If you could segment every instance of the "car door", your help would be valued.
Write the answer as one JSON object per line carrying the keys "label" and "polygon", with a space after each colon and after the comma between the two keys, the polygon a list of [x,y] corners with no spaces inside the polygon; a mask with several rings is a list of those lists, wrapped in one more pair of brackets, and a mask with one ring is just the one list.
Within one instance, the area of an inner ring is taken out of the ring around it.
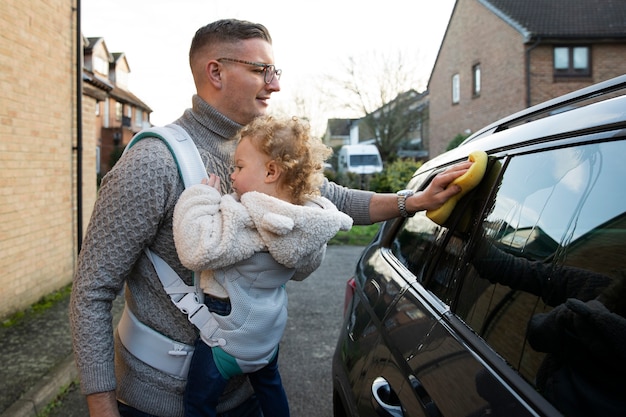
{"label": "car door", "polygon": [[[472,216],[480,218],[485,202],[500,171],[501,164],[491,162],[485,183],[470,196],[460,202],[456,218],[444,226],[436,225],[422,212],[404,222],[380,251],[379,265],[385,265],[384,276],[394,284],[399,295],[389,306],[381,320],[379,341],[376,345],[376,358],[364,372],[371,387],[371,404],[363,404],[363,408],[373,407],[378,415],[407,416],[477,416],[488,415],[529,416],[535,414],[518,393],[503,381],[503,377],[522,380],[476,335],[449,310],[455,299],[471,240]],[[491,358],[501,369],[496,369],[485,358]],[[534,395],[533,401],[545,402],[540,396]],[[414,181],[417,185],[425,179],[418,177]]]}

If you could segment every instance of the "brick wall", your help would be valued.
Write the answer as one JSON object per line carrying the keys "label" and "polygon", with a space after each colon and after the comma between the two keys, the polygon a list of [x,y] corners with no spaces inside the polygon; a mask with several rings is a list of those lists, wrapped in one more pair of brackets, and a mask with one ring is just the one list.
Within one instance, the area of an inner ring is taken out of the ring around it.
{"label": "brick wall", "polygon": [[[75,67],[76,19],[73,0],[60,0],[52,2],[38,2],[37,7],[20,0],[3,0],[0,6],[0,22],[3,32],[0,40],[0,317],[4,317],[35,302],[43,296],[71,282],[76,255],[76,157],[74,149],[76,145],[76,76]],[[88,218],[95,195],[95,149],[92,134],[85,146],[84,180],[86,200],[84,217]],[[87,115],[93,116],[93,109]]]}
{"label": "brick wall", "polygon": [[591,46],[591,62],[592,66],[591,77],[576,79],[556,79],[553,75],[553,45],[542,45],[531,51],[531,95],[530,99],[531,105],[538,104],[558,96],[622,75],[626,73],[626,44],[617,44],[599,43]]}

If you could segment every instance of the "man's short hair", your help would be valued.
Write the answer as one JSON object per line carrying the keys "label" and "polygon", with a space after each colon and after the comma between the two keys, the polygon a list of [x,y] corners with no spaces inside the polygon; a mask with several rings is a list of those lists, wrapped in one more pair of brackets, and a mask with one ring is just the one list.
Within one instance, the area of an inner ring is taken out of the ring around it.
{"label": "man's short hair", "polygon": [[189,53],[190,62],[192,62],[194,57],[203,49],[207,46],[214,43],[233,43],[239,41],[250,39],[259,38],[264,40],[271,44],[272,40],[267,28],[261,24],[235,19],[223,19],[208,24],[198,29],[192,41]]}

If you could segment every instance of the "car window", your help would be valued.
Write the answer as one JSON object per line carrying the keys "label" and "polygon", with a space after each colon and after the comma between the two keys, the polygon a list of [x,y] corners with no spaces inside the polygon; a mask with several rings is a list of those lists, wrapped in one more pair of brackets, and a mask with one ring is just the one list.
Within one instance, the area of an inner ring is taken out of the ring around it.
{"label": "car window", "polygon": [[[463,229],[467,231],[472,222],[472,213],[480,217],[482,202],[492,188],[484,182],[473,191],[458,202],[455,211],[448,222],[442,226],[429,219],[424,212],[419,212],[413,217],[408,219],[401,225],[390,246],[391,251],[396,257],[416,278],[422,285],[446,304],[452,305],[459,284],[458,277],[458,271],[463,263],[469,235],[465,233],[449,233],[449,226],[454,226],[458,230]],[[415,188],[423,188],[431,177],[433,173],[425,173],[414,178],[409,186]],[[497,175],[500,171],[490,162],[488,169],[488,176]],[[460,217],[457,213],[464,213]]]}
{"label": "car window", "polygon": [[[563,397],[554,395],[554,384],[571,384],[570,396],[576,398],[576,385],[557,381],[564,378],[589,378],[610,383],[611,365],[602,366],[604,355],[614,352],[619,355],[623,350],[602,327],[591,324],[594,320],[603,323],[623,318],[623,302],[610,301],[622,290],[626,264],[626,196],[622,189],[626,168],[622,159],[626,152],[626,143],[621,141],[578,146],[512,157],[507,163],[496,194],[478,231],[474,236],[474,248],[462,280],[462,287],[454,312],[461,318],[530,383],[554,402]],[[593,364],[582,372],[568,361]],[[600,387],[604,382],[585,382],[591,386]],[[558,409],[563,409],[563,403],[555,403]],[[597,388],[599,392],[610,388]]]}
{"label": "car window", "polygon": [[414,217],[407,219],[395,236],[391,246],[391,250],[398,259],[416,276],[418,281],[422,282],[433,255],[436,251],[437,247],[437,240],[441,233],[441,227],[427,218],[423,212],[418,212]]}

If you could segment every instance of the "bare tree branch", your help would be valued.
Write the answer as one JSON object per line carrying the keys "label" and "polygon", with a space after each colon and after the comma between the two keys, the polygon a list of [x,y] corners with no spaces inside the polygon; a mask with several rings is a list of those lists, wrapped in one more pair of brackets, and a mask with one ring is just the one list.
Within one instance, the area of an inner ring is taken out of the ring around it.
{"label": "bare tree branch", "polygon": [[414,105],[421,95],[416,90],[425,83],[417,77],[418,72],[407,61],[404,54],[398,52],[394,54],[388,53],[373,52],[357,58],[351,56],[346,59],[343,70],[340,74],[324,76],[327,84],[335,87],[328,96],[333,99],[343,97],[346,106],[361,115],[364,123],[361,128],[366,128],[378,146],[384,160],[391,160],[395,158],[397,149],[402,142],[410,139],[410,134],[421,127],[424,108]]}

